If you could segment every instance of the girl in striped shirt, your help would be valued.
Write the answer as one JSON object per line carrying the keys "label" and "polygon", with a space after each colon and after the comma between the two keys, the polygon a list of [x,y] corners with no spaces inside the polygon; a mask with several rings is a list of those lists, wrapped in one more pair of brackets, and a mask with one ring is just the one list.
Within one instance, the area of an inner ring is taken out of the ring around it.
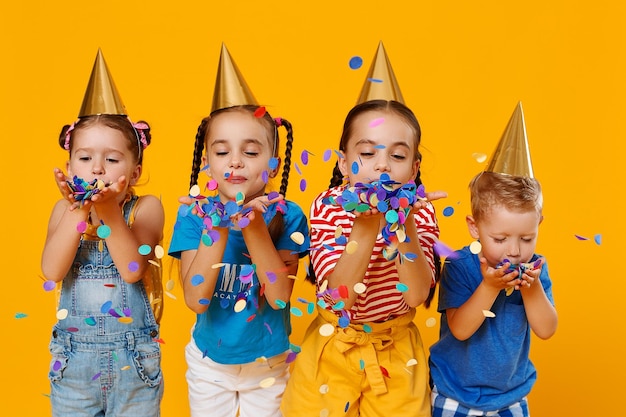
{"label": "girl in striped shirt", "polygon": [[341,204],[328,204],[340,200],[346,188],[377,182],[381,177],[395,181],[394,189],[413,181],[420,186],[420,126],[413,112],[399,101],[371,100],[355,106],[347,115],[339,147],[342,154],[335,168],[329,189],[323,192],[314,200],[310,212],[311,236],[311,260],[318,297],[318,315],[308,328],[282,403],[284,416],[430,416],[428,366],[419,331],[413,322],[416,307],[425,301],[435,281],[436,269],[433,247],[439,231],[433,206],[428,200],[445,197],[445,192],[430,193],[407,208],[403,231],[407,238],[397,240],[392,249],[384,235],[390,222],[374,204],[369,210],[349,211]]}

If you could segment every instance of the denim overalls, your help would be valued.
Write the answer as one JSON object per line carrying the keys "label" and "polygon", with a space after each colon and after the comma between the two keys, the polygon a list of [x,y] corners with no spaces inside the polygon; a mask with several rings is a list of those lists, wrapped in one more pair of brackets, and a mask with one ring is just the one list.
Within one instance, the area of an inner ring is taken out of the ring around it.
{"label": "denim overalls", "polygon": [[[88,416],[160,416],[160,400],[163,394],[163,380],[160,363],[159,329],[141,280],[131,285],[124,282],[113,262],[105,242],[81,239],[73,265],[63,281],[58,311],[63,313],[67,312],[67,317],[58,321],[53,330],[50,345],[52,357],[49,374],[53,415],[61,417]],[[127,222],[138,198],[134,196],[123,205],[123,214]]]}

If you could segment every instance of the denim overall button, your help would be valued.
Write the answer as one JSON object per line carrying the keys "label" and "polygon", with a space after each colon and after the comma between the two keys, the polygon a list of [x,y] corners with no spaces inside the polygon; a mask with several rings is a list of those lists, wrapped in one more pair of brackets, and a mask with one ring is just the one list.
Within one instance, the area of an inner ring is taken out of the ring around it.
{"label": "denim overall button", "polygon": [[157,330],[153,330],[150,332],[150,336],[153,338],[157,336],[158,334]]}
{"label": "denim overall button", "polygon": [[53,330],[52,335],[54,338],[57,338],[57,331],[55,330]]}

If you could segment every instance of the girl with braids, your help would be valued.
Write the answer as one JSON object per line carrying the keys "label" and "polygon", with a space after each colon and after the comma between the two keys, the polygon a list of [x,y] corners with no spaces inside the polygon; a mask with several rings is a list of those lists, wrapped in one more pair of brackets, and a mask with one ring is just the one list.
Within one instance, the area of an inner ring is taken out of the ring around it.
{"label": "girl with braids", "polygon": [[413,181],[420,185],[420,127],[413,111],[398,101],[370,100],[356,105],[348,114],[339,146],[342,156],[335,167],[329,189],[321,193],[313,202],[310,213],[311,233],[311,257],[318,297],[318,315],[308,328],[284,396],[281,409],[284,416],[430,416],[428,366],[418,329],[413,322],[416,307],[425,301],[435,281],[436,271],[433,246],[439,234],[433,206],[428,200],[444,197],[445,192],[426,193],[426,199],[417,199],[408,212],[405,227],[407,239],[397,245],[398,253],[412,253],[416,255],[412,262],[400,255],[391,258],[386,254],[387,246],[382,234],[387,222],[383,213],[374,208],[361,212],[347,210],[341,204],[328,204],[339,199],[346,188],[370,183],[386,176],[395,182],[394,189]]}
{"label": "girl with braids", "polygon": [[[202,166],[217,185],[217,203],[232,205],[235,200],[242,210],[233,215],[232,222],[214,224],[209,232],[212,242],[207,242],[203,218],[190,213],[191,198],[183,197],[169,250],[170,256],[179,257],[186,305],[198,315],[190,343],[186,346],[187,374],[191,415],[235,416],[238,410],[242,417],[279,416],[279,404],[289,373],[290,299],[294,282],[289,276],[297,273],[299,259],[308,253],[308,227],[305,215],[296,204],[284,199],[288,182],[293,137],[291,124],[285,119],[274,119],[261,107],[254,105],[238,105],[215,110],[201,122],[197,131],[190,187],[196,186]],[[278,174],[280,168],[278,126],[287,129],[287,139],[280,191],[268,194],[266,182]],[[291,239],[294,232],[303,240]],[[247,226],[241,222],[245,217]]]}
{"label": "girl with braids", "polygon": [[[68,151],[67,176],[59,169],[55,169],[55,179],[62,196],[52,210],[42,257],[42,271],[47,280],[62,283],[57,312],[58,321],[53,328],[50,349],[52,356],[50,369],[52,416],[119,416],[124,415],[159,416],[163,390],[163,379],[160,363],[158,312],[152,309],[150,296],[152,285],[161,285],[160,276],[152,282],[151,256],[142,250],[142,245],[152,250],[162,239],[164,212],[160,200],[152,195],[138,196],[132,191],[142,172],[143,151],[151,142],[150,127],[146,122],[131,123],[107,73],[99,80],[92,77],[78,120],[63,127],[59,140],[61,147]],[[110,109],[97,94],[103,91],[103,97],[115,96],[119,104]],[[94,67],[101,65],[107,70],[100,51]]]}

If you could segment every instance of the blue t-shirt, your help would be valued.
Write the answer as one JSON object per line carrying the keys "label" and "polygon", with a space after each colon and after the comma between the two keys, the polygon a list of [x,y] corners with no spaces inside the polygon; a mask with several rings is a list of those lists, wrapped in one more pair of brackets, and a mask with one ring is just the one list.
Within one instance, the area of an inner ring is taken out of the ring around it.
{"label": "blue t-shirt", "polygon": [[[455,400],[467,407],[487,411],[497,410],[511,405],[520,400],[529,393],[536,379],[536,370],[529,358],[530,338],[530,328],[526,315],[520,291],[513,291],[508,297],[504,289],[500,292],[490,310],[496,315],[492,318],[487,318],[471,337],[464,341],[457,340],[450,330],[447,322],[446,309],[459,307],[467,301],[482,281],[478,255],[472,254],[467,246],[446,259],[442,275],[439,296],[438,310],[441,314],[440,339],[430,349],[430,365],[432,381],[440,394]],[[547,264],[543,263],[540,277],[540,281],[550,302],[554,304]],[[534,254],[530,262],[537,260],[540,256]]]}
{"label": "blue t-shirt", "polygon": [[[203,314],[198,314],[193,334],[194,341],[200,350],[213,361],[224,364],[239,364],[250,363],[262,356],[271,357],[286,351],[289,346],[289,334],[291,333],[289,300],[283,300],[287,304],[285,308],[276,310],[269,306],[263,297],[260,301],[258,296],[260,287],[258,278],[254,272],[251,280],[247,278],[242,282],[240,275],[243,266],[252,264],[241,231],[230,229],[228,237],[228,241],[222,262],[225,264],[221,269],[208,309]],[[284,218],[284,232],[275,245],[277,250],[288,250],[296,252],[302,257],[308,253],[309,242],[307,219],[299,206],[292,202],[286,201]],[[200,243],[203,229],[202,221],[198,216],[191,214],[186,206],[182,206],[178,214],[168,254],[179,259],[183,251],[197,249]],[[272,204],[263,216],[267,225],[275,215],[278,204]],[[300,246],[291,239],[291,234],[297,231],[304,235],[305,240]],[[234,309],[235,303],[242,298],[247,300],[245,308],[237,313]]]}

